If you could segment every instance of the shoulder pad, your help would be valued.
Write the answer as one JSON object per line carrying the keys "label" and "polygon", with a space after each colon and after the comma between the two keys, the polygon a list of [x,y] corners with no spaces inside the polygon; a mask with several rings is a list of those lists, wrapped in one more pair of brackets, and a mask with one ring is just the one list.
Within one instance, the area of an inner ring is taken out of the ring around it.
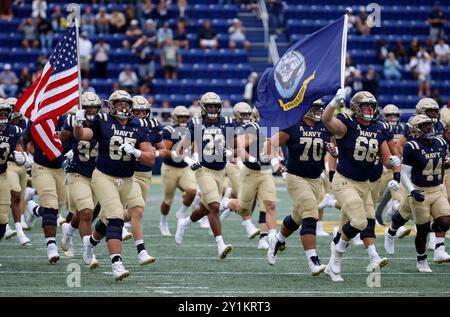
{"label": "shoulder pad", "polygon": [[141,127],[146,127],[148,126],[148,122],[147,121],[142,119],[138,119],[139,121],[140,128]]}
{"label": "shoulder pad", "polygon": [[175,131],[173,127],[168,125],[169,126],[166,126],[162,129],[165,130],[166,130],[170,132],[171,133],[173,133]]}
{"label": "shoulder pad", "polygon": [[446,145],[446,144],[445,140],[441,137],[437,137],[437,139],[440,143],[442,146]]}
{"label": "shoulder pad", "polygon": [[98,113],[98,115],[99,119],[105,121],[105,123],[108,119],[108,115],[104,113]]}
{"label": "shoulder pad", "polygon": [[407,144],[414,150],[419,150],[419,146],[417,142],[415,141],[409,141],[405,144]]}
{"label": "shoulder pad", "polygon": [[159,127],[160,125],[159,121],[155,118],[151,118],[149,121],[150,127],[153,128]]}

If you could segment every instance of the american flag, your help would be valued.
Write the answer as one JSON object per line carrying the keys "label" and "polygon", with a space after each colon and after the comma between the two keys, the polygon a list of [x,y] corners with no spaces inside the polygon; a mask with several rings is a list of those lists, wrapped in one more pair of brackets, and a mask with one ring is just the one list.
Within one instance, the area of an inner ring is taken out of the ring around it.
{"label": "american flag", "polygon": [[31,132],[33,139],[45,153],[50,160],[53,160],[61,155],[63,151],[61,143],[56,133],[57,119],[73,107],[79,104],[79,86],[77,52],[77,42],[75,26],[71,26],[66,30],[45,66],[41,74],[36,80],[24,93],[19,99],[16,106],[19,112],[32,121]]}

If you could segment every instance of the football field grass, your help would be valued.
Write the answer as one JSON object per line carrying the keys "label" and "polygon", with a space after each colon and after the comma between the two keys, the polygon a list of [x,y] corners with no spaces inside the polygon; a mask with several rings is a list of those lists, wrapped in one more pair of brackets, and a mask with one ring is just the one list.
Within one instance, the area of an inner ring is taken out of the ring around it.
{"label": "football field grass", "polygon": [[[380,276],[372,276],[370,286],[378,283],[379,287],[369,287],[367,282],[369,274],[366,270],[368,263],[367,253],[363,247],[350,245],[343,260],[342,275],[345,281],[341,283],[334,283],[324,274],[314,278],[310,275],[303,249],[300,245],[298,231],[287,240],[287,250],[279,255],[275,266],[268,266],[265,250],[257,250],[257,239],[248,240],[239,216],[231,214],[222,227],[225,242],[233,245],[234,249],[225,260],[218,260],[214,238],[197,224],[192,224],[186,232],[183,244],[179,246],[175,244],[173,237],[161,237],[159,233],[159,206],[162,198],[159,179],[155,178],[145,212],[145,244],[151,255],[157,258],[155,263],[145,266],[138,265],[133,239],[124,242],[122,254],[126,268],[130,271],[130,277],[121,282],[115,282],[112,278],[109,258],[104,240],[96,247],[96,254],[101,266],[92,272],[84,265],[81,257],[82,247],[78,232],[74,235],[75,257],[71,258],[64,257],[55,265],[47,264],[45,243],[39,221],[32,230],[27,233],[32,240],[32,246],[21,247],[15,237],[0,242],[0,296],[102,296],[201,297],[268,296],[272,297],[315,296],[450,296],[450,264],[436,265],[432,263],[432,252],[428,251],[429,263],[434,273],[417,273],[415,266],[414,236],[410,236],[396,242],[396,254],[389,257],[389,263],[382,271]],[[277,218],[280,222],[289,213],[291,201],[281,180],[277,180]],[[323,263],[328,263],[330,237],[318,237],[318,253]],[[338,210],[327,209],[325,215],[326,229],[329,233],[337,224]],[[169,216],[170,231],[174,234],[176,227],[175,213],[181,202],[179,191]],[[67,281],[74,281],[71,269],[81,267],[79,287],[69,287]],[[382,233],[384,228],[378,227],[377,249],[381,256],[385,256]],[[61,231],[59,227],[57,242],[60,247]],[[253,222],[257,224],[258,212],[253,214]]]}

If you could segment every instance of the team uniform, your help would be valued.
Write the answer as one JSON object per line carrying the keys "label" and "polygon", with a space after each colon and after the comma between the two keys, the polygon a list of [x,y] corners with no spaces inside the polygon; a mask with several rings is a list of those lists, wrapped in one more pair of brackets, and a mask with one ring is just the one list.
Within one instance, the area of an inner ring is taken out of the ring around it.
{"label": "team uniform", "polygon": [[[8,165],[7,174],[8,182],[12,191],[16,192],[21,193],[22,199],[23,199],[25,193],[28,177],[27,170],[25,165],[19,165],[15,163],[12,159],[8,158]],[[22,131],[26,131],[26,121],[23,119],[21,119],[18,125],[14,125],[19,127]]]}

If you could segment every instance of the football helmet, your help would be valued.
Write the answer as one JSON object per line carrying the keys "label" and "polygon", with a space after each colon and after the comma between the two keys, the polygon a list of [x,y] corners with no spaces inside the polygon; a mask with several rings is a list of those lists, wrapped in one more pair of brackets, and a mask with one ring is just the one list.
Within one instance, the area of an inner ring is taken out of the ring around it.
{"label": "football helmet", "polygon": [[427,116],[436,124],[439,119],[439,110],[440,110],[439,106],[435,100],[431,98],[423,98],[421,99],[420,99],[416,106],[416,114],[426,115]]}
{"label": "football helmet", "polygon": [[[393,104],[387,104],[382,110],[382,116],[383,120],[393,126],[397,125],[400,119],[400,111],[398,107]],[[393,118],[388,119],[388,116],[396,116]]]}
{"label": "football helmet", "polygon": [[18,118],[21,120],[23,119],[23,115],[19,112],[17,112],[15,111],[15,107],[17,103],[18,99],[13,97],[11,97],[6,99],[6,103],[10,106],[11,110],[9,117],[10,121],[12,121],[17,118]]}
{"label": "football helmet", "polygon": [[[355,116],[356,117],[362,119],[366,121],[372,121],[376,119],[379,113],[377,100],[370,92],[366,91],[360,91],[353,96],[350,101],[350,109]],[[370,104],[373,108],[373,114],[371,115],[364,114],[361,108],[362,104]]]}
{"label": "football helmet", "polygon": [[[176,106],[172,112],[172,117],[175,124],[177,124],[182,127],[186,126],[188,121],[190,117],[190,113],[188,109],[184,106],[180,105],[178,106]],[[188,120],[185,122],[181,122],[182,117],[183,118],[187,118]]]}
{"label": "football helmet", "polygon": [[[131,110],[133,103],[133,101],[129,93],[123,90],[118,90],[114,92],[109,96],[108,101],[110,109],[110,114],[121,119],[127,119],[131,117],[132,113],[131,114]],[[119,111],[116,110],[116,103],[120,101],[123,101],[129,104],[129,108],[124,108]]]}
{"label": "football helmet", "polygon": [[[4,98],[0,98],[0,126],[5,126],[9,121],[9,116],[11,112],[11,108],[7,102]],[[6,110],[6,113],[3,111]]]}
{"label": "football helmet", "polygon": [[[324,102],[319,98],[313,102],[309,109],[305,114],[304,116],[314,121],[315,122],[320,122],[321,120],[324,106]],[[315,113],[320,110],[320,115],[316,115]]]}
{"label": "football helmet", "polygon": [[140,119],[147,119],[150,117],[151,113],[151,105],[147,99],[143,96],[139,95],[137,95],[132,98],[133,103],[132,107],[133,115],[135,115],[135,111],[145,111],[145,113],[144,117],[140,117]]}
{"label": "football helmet", "polygon": [[[102,105],[102,102],[98,95],[92,92],[86,92],[82,94],[81,101],[82,109],[85,109],[86,113],[86,119],[91,121],[94,120],[95,115],[98,113]],[[95,111],[88,109],[91,108],[96,108],[97,110]]]}
{"label": "football helmet", "polygon": [[[209,119],[214,120],[218,118],[221,112],[223,102],[220,97],[216,93],[212,92],[207,92],[202,96],[200,101],[202,113],[202,116],[206,116]],[[211,105],[215,106],[213,109],[207,107]]]}
{"label": "football helmet", "polygon": [[416,138],[432,139],[435,137],[435,133],[434,126],[432,119],[425,115],[420,114],[413,117],[408,124],[409,126],[410,133]]}
{"label": "football helmet", "polygon": [[[252,110],[251,106],[247,103],[245,102],[239,102],[234,105],[233,110],[233,115],[237,123],[241,125],[245,124],[250,122],[252,117]],[[245,114],[248,118],[244,118]]]}

